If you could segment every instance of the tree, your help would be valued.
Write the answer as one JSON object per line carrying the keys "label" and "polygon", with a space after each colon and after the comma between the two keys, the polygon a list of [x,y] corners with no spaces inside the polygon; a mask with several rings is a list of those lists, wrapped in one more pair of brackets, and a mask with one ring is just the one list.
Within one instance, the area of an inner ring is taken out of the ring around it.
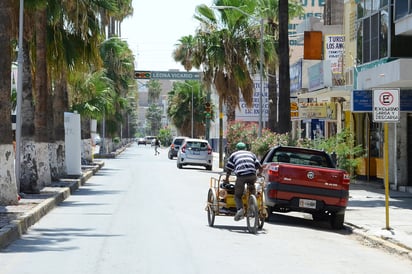
{"label": "tree", "polygon": [[151,104],[155,104],[158,102],[160,95],[161,91],[162,91],[160,82],[158,81],[160,80],[149,80],[147,84],[148,90],[148,103]]}
{"label": "tree", "polygon": [[[273,54],[276,58],[271,63],[267,65],[267,72],[269,99],[269,114],[268,127],[273,132],[278,132],[278,84],[277,80],[278,75],[277,73],[279,65],[279,61],[278,56],[280,56],[279,49],[279,0],[259,0],[257,7],[258,16],[264,18],[265,26],[265,31],[271,39],[275,49],[274,53],[265,51],[265,54]],[[304,12],[301,2],[294,0],[296,1],[288,1],[288,13],[290,18],[302,15]],[[290,109],[290,107],[282,105],[279,105],[280,109],[286,107]]]}
{"label": "tree", "polygon": [[277,132],[282,134],[283,133],[291,132],[290,98],[290,79],[289,50],[288,27],[289,18],[288,13],[288,0],[279,0],[279,117],[283,118],[279,120]]}
{"label": "tree", "polygon": [[195,48],[196,42],[195,38],[191,35],[187,35],[189,36],[183,36],[183,37],[179,39],[179,43],[175,45],[176,47],[172,54],[174,60],[181,63],[185,69],[186,71],[190,71],[192,69],[193,65],[192,59],[193,57],[193,53]]}
{"label": "tree", "polygon": [[252,75],[256,74],[259,63],[260,39],[259,22],[255,22],[251,25],[252,18],[246,14],[252,14],[255,9],[256,1],[242,1],[240,8],[238,1],[223,1],[215,0],[215,6],[229,5],[238,8],[245,12],[230,8],[218,10],[219,16],[216,15],[214,11],[205,5],[197,5],[195,18],[201,23],[201,26],[196,34],[196,47],[193,57],[194,66],[203,69],[203,80],[208,87],[213,83],[222,102],[226,104],[228,108],[227,112],[228,120],[233,121],[235,117],[235,108],[239,106],[240,96],[241,94],[248,107],[252,107],[254,88]]}
{"label": "tree", "polygon": [[18,202],[17,187],[14,172],[14,154],[12,142],[13,140],[12,130],[10,125],[11,119],[11,65],[11,54],[12,50],[10,41],[12,40],[12,36],[11,32],[12,26],[10,19],[12,16],[12,5],[11,1],[0,1],[0,52],[4,53],[0,59],[0,133],[0,151],[1,155],[0,160],[1,165],[0,172],[0,205],[16,204]]}
{"label": "tree", "polygon": [[[100,27],[99,20],[100,11],[104,10],[109,14],[121,16],[121,12],[128,9],[119,10],[117,5],[131,3],[126,0],[116,3],[110,0],[104,1],[39,1],[29,0],[24,3],[28,7],[25,13],[25,41],[24,45],[25,52],[22,114],[24,123],[22,127],[22,146],[24,150],[22,165],[22,180],[24,188],[28,191],[38,191],[46,182],[39,181],[40,166],[47,166],[41,158],[31,147],[36,147],[34,139],[48,140],[51,156],[50,163],[51,175],[55,178],[64,174],[64,123],[63,112],[68,110],[68,98],[67,77],[70,72],[75,70],[82,71],[88,69],[93,70],[99,67],[101,60],[98,54],[98,46],[104,33]],[[43,71],[42,75],[33,74],[36,78],[35,85],[32,85],[31,76],[33,71]],[[34,115],[33,100],[36,107],[41,110]],[[44,52],[46,52],[47,68],[41,62],[46,59]],[[44,125],[53,130],[41,130]],[[47,113],[53,112],[53,115],[44,115],[45,108]],[[53,86],[53,90],[49,90],[47,87]],[[32,122],[34,116],[36,127]],[[33,59],[28,56],[39,56]],[[40,16],[34,16],[37,12]],[[34,60],[33,65],[30,59]],[[38,21],[28,21],[32,19]],[[32,70],[32,66],[37,68]],[[46,42],[45,37],[49,38]]]}
{"label": "tree", "polygon": [[[172,89],[169,93],[168,106],[167,112],[169,116],[181,135],[187,136],[191,136],[192,114],[192,91],[193,93],[193,130],[194,136],[205,136],[205,124],[208,119],[205,112],[205,104],[207,101],[207,95],[203,92],[199,81],[187,81],[183,82],[175,82]],[[211,117],[213,117],[213,112],[212,110]],[[213,106],[210,107],[213,110]]]}
{"label": "tree", "polygon": [[135,89],[134,72],[134,58],[132,52],[126,43],[117,37],[113,37],[101,43],[100,52],[106,72],[106,76],[112,81],[115,94],[115,112],[112,116],[107,112],[106,122],[108,134],[114,137],[115,134],[120,135],[120,124],[127,124],[127,118],[126,111],[128,103],[128,95]]}
{"label": "tree", "polygon": [[146,115],[146,121],[147,119],[149,125],[148,126],[150,130],[150,132],[149,134],[153,136],[157,136],[159,132],[161,125],[161,110],[159,106],[155,104],[151,104],[147,110]]}

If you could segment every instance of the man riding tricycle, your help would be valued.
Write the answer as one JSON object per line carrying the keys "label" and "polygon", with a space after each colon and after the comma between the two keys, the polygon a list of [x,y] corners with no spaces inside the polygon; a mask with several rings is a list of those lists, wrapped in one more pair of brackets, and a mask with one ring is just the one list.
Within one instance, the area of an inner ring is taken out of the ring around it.
{"label": "man riding tricycle", "polygon": [[[214,225],[215,215],[234,216],[235,222],[246,217],[248,229],[251,233],[255,233],[263,227],[264,221],[267,217],[267,212],[265,207],[263,191],[264,183],[263,177],[258,179],[257,174],[261,173],[261,168],[260,163],[252,152],[247,151],[244,143],[240,142],[236,146],[237,151],[231,154],[226,165],[226,177],[223,173],[217,178],[212,177],[210,181],[210,186],[207,199],[208,222],[210,226]],[[237,176],[230,176],[232,172]]]}

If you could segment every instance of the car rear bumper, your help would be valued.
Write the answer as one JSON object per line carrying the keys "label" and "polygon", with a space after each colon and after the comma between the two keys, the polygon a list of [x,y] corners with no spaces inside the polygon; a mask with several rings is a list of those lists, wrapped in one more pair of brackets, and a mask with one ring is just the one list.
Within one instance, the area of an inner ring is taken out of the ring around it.
{"label": "car rear bumper", "polygon": [[211,166],[213,163],[213,159],[211,158],[206,160],[202,159],[184,158],[179,158],[179,163],[183,165],[194,165]]}
{"label": "car rear bumper", "polygon": [[[306,186],[283,184],[275,182],[269,182],[266,186],[265,191],[266,205],[274,209],[279,208],[285,208],[292,211],[311,212],[325,211],[334,212],[340,212],[345,211],[348,200],[348,190],[324,189]],[[311,201],[313,206],[309,207],[302,206],[304,201]]]}

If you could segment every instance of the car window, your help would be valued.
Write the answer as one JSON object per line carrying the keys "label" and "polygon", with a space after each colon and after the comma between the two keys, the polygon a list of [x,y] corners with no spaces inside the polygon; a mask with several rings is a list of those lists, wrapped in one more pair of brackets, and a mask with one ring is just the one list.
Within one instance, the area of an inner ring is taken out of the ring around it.
{"label": "car window", "polygon": [[184,139],[177,139],[173,142],[175,143],[173,144],[180,145],[183,143]]}
{"label": "car window", "polygon": [[187,142],[187,147],[189,148],[193,148],[201,150],[207,150],[207,143],[203,142],[193,142],[189,141],[191,142]]}
{"label": "car window", "polygon": [[270,157],[268,162],[279,162],[296,164],[303,165],[309,165],[323,167],[333,167],[330,162],[330,161],[326,155],[315,154],[304,152],[293,152],[293,153],[285,151],[278,150]]}

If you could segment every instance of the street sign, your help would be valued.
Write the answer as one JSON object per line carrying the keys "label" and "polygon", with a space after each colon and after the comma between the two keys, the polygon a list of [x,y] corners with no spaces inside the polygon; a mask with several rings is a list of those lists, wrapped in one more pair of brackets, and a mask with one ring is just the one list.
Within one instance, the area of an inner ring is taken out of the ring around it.
{"label": "street sign", "polygon": [[151,78],[154,79],[159,79],[178,80],[200,80],[200,73],[198,72],[188,72],[170,71],[152,71],[152,75]]}
{"label": "street sign", "polygon": [[400,106],[399,93],[399,89],[377,89],[373,91],[373,122],[398,122],[400,118]]}
{"label": "street sign", "polygon": [[175,80],[200,80],[200,72],[192,72],[170,71],[135,71],[135,79],[154,79]]}

